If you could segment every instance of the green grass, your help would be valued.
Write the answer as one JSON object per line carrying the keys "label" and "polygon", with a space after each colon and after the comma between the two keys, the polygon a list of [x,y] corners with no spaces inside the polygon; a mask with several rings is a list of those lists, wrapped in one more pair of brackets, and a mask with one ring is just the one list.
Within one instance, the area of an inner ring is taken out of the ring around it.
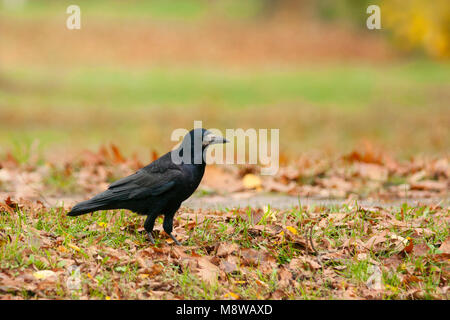
{"label": "green grass", "polygon": [[334,65],[297,68],[292,69],[231,71],[219,69],[193,68],[182,67],[139,69],[108,68],[104,67],[68,69],[43,69],[33,68],[5,70],[5,77],[14,84],[16,82],[28,90],[20,94],[13,91],[1,90],[0,94],[6,107],[14,108],[33,105],[42,108],[58,107],[63,108],[90,108],[101,105],[105,108],[143,108],[159,106],[189,106],[197,104],[208,104],[236,108],[252,106],[302,102],[320,106],[329,106],[337,108],[366,108],[386,95],[407,108],[428,100],[430,91],[437,88],[445,89],[450,82],[450,65],[424,62],[389,67],[351,66]]}
{"label": "green grass", "polygon": [[320,66],[299,66],[289,69],[233,69],[193,67],[113,68],[104,66],[91,69],[80,67],[64,69],[30,67],[24,68],[4,68],[3,73],[8,85],[0,87],[0,118],[3,124],[0,129],[1,154],[11,151],[19,160],[24,157],[25,148],[38,139],[40,152],[76,151],[82,149],[95,149],[102,144],[113,142],[128,154],[150,148],[164,153],[171,144],[170,134],[176,128],[193,126],[193,120],[202,120],[205,126],[212,128],[281,128],[280,151],[294,156],[310,150],[326,149],[336,153],[350,152],[362,139],[371,140],[396,156],[405,157],[420,153],[445,153],[449,146],[448,126],[449,112],[446,104],[450,79],[450,64],[419,61],[406,64],[383,65],[377,66],[332,64]]}
{"label": "green grass", "polygon": [[[261,10],[261,2],[254,0],[240,1],[232,0],[222,1],[212,6],[209,1],[201,0],[173,0],[169,1],[161,0],[153,0],[143,1],[135,0],[126,2],[118,0],[113,1],[109,0],[100,0],[96,1],[80,0],[75,3],[79,5],[84,19],[90,20],[97,19],[134,19],[171,20],[194,21],[206,18],[212,13],[221,15],[225,17],[239,19],[253,17]],[[11,8],[5,7],[2,13],[12,17],[26,19],[35,19],[50,18],[54,19],[67,17],[66,8],[70,5],[74,4],[73,1],[54,1],[36,0],[34,1],[29,1],[21,8]]]}
{"label": "green grass", "polygon": [[[132,299],[147,297],[159,298],[176,297],[187,299],[214,299],[230,297],[230,292],[244,299],[256,299],[271,298],[278,291],[286,299],[346,299],[346,288],[350,287],[356,297],[375,296],[384,299],[401,299],[410,298],[408,291],[412,288],[419,291],[423,299],[445,298],[439,293],[446,262],[433,259],[436,252],[431,249],[432,245],[441,243],[449,237],[448,226],[439,219],[448,214],[448,210],[435,210],[427,206],[409,208],[404,218],[432,230],[432,235],[414,238],[415,245],[429,243],[430,249],[426,255],[402,254],[387,244],[385,250],[366,251],[368,257],[361,260],[356,259],[356,253],[348,252],[342,245],[345,240],[351,238],[364,242],[378,231],[369,234],[364,231],[364,226],[370,225],[374,228],[386,221],[386,214],[396,215],[396,208],[381,212],[374,208],[369,211],[355,209],[351,206],[303,207],[275,213],[275,220],[262,220],[258,223],[268,230],[259,235],[249,231],[257,224],[248,219],[248,210],[228,210],[221,213],[204,213],[212,215],[201,220],[193,227],[178,217],[174,226],[180,225],[176,232],[177,236],[183,239],[187,260],[202,257],[224,260],[228,257],[215,257],[216,245],[236,243],[241,251],[246,248],[267,254],[275,260],[268,270],[265,258],[253,266],[245,264],[244,256],[238,256],[237,271],[228,274],[217,283],[206,282],[180,258],[169,258],[171,250],[168,240],[159,233],[156,237],[156,248],[150,267],[144,269],[136,257],[145,252],[151,252],[145,233],[138,229],[143,223],[142,217],[124,211],[100,212],[76,218],[68,218],[62,209],[48,209],[26,205],[12,213],[0,210],[0,271],[11,277],[27,274],[31,276],[37,270],[52,270],[60,275],[58,280],[45,290],[31,289],[1,289],[3,294],[18,296],[27,299],[39,297],[50,298]],[[289,267],[292,260],[304,257],[317,261],[318,256],[301,245],[310,226],[327,217],[329,223],[315,231],[312,238],[323,263],[323,269],[311,268],[306,264],[298,269]],[[397,268],[383,268],[383,292],[367,292],[366,281],[370,277],[373,260],[382,266],[388,258],[396,256],[401,261]],[[66,288],[67,270],[67,261],[75,261],[81,269],[82,290],[72,292]],[[287,287],[279,277],[280,268],[288,268],[294,274]],[[333,224],[333,213],[346,213],[343,223]],[[394,227],[396,235],[412,235],[412,229]],[[340,252],[341,258],[336,259],[325,258],[331,252]],[[414,280],[411,284],[401,280],[408,275],[414,275]],[[148,296],[152,290],[156,290],[163,295]],[[296,235],[286,229],[287,225],[296,230]],[[272,229],[276,224],[281,227],[276,233]],[[32,280],[33,284],[39,286],[41,280]],[[330,243],[332,250],[327,249],[326,242]],[[139,284],[134,291],[132,283]],[[429,219],[420,219],[425,215],[429,215]],[[158,219],[157,226],[162,222]]]}

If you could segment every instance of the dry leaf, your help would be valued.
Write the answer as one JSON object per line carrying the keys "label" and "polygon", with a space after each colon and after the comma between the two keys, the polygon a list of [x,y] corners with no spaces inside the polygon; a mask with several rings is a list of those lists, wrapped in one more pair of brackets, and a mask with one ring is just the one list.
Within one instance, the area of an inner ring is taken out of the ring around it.
{"label": "dry leaf", "polygon": [[56,273],[54,271],[48,270],[39,270],[41,271],[34,272],[33,275],[36,279],[42,280],[50,278],[54,278],[56,277]]}
{"label": "dry leaf", "polygon": [[221,243],[218,248],[217,251],[217,256],[220,257],[224,257],[235,252],[239,249],[239,245],[235,243]]}
{"label": "dry leaf", "polygon": [[210,262],[207,258],[203,257],[199,258],[197,259],[198,269],[196,273],[202,280],[211,284],[217,282],[220,272],[219,268]]}
{"label": "dry leaf", "polygon": [[262,181],[261,183],[261,178],[253,174],[251,174],[249,173],[244,176],[242,181],[245,188],[248,189],[256,189],[261,187]]}

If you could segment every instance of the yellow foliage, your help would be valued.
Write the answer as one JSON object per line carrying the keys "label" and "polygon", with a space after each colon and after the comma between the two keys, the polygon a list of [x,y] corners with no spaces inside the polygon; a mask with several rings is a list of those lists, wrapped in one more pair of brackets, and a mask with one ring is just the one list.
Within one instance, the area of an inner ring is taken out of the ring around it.
{"label": "yellow foliage", "polygon": [[287,226],[286,229],[287,229],[292,233],[296,235],[298,233],[297,230],[296,228],[295,230],[295,228],[291,226]]}
{"label": "yellow foliage", "polygon": [[246,189],[257,189],[261,187],[261,178],[253,174],[246,174],[243,179],[243,184]]}
{"label": "yellow foliage", "polygon": [[69,243],[68,246],[76,251],[78,251],[78,252],[82,250],[77,246],[73,244]]}
{"label": "yellow foliage", "polygon": [[227,295],[226,293],[224,297],[227,297],[225,298],[229,297],[235,299],[235,300],[240,299],[240,296],[230,291],[229,293],[228,291]]}
{"label": "yellow foliage", "polygon": [[396,43],[405,50],[411,50],[421,48],[429,55],[436,58],[446,58],[450,57],[450,2],[447,0],[435,0],[431,1],[419,0],[391,0],[381,2],[381,14],[383,27],[392,31]]}

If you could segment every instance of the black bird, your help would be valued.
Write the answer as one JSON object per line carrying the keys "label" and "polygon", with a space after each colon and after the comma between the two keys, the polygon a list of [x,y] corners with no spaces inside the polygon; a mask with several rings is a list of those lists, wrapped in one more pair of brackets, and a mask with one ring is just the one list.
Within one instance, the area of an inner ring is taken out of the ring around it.
{"label": "black bird", "polygon": [[155,244],[151,233],[153,229],[155,220],[159,215],[164,214],[163,230],[173,239],[176,244],[181,245],[179,241],[172,235],[173,223],[173,217],[183,201],[187,199],[197,188],[204,174],[206,164],[203,156],[204,152],[209,145],[228,142],[227,140],[205,129],[192,129],[184,138],[179,147],[167,153],[130,176],[121,179],[111,184],[106,191],[96,195],[89,200],[81,202],[74,206],[68,214],[70,216],[76,216],[100,210],[127,209],[142,215],[147,215],[144,227],[152,244]]}

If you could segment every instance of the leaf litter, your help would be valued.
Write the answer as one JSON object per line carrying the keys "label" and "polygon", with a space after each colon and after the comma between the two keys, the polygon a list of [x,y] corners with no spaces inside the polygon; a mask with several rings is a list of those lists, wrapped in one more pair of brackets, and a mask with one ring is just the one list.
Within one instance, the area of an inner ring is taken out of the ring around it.
{"label": "leaf litter", "polygon": [[22,166],[10,153],[0,165],[0,299],[304,299],[448,299],[448,286],[450,250],[449,209],[440,202],[409,207],[406,203],[398,207],[360,206],[358,198],[391,199],[419,198],[444,199],[448,196],[450,171],[449,158],[430,159],[414,158],[402,163],[369,148],[355,151],[338,159],[304,157],[283,166],[274,177],[260,176],[256,167],[210,167],[200,188],[209,194],[232,194],[245,197],[260,192],[279,192],[308,197],[348,199],[344,204],[331,206],[300,205],[284,211],[271,208],[231,208],[219,210],[194,210],[182,207],[175,218],[174,232],[184,247],[175,247],[157,223],[155,230],[157,246],[150,246],[141,227],[143,217],[122,211],[100,212],[74,219],[65,216],[70,204],[55,206],[45,200],[50,193],[57,197],[65,193],[93,194],[102,190],[113,180],[133,172],[142,166],[136,156],[127,159],[116,146],[112,145],[95,152],[87,152],[71,162],[42,165],[37,161]]}

